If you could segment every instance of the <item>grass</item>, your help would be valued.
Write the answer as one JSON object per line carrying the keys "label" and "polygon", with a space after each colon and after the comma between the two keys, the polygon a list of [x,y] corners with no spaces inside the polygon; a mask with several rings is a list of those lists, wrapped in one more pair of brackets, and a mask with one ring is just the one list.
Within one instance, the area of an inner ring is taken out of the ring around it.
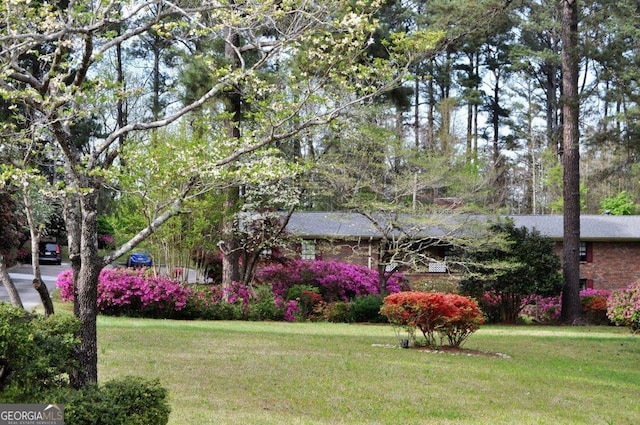
{"label": "grass", "polygon": [[169,423],[174,425],[235,424],[593,424],[631,424],[640,422],[640,339],[631,335],[624,329],[609,327],[513,327],[485,326],[468,340],[464,347],[507,354],[510,358],[469,357],[390,348],[398,342],[390,326],[316,323],[228,322],[192,322],[99,317],[99,374],[102,381],[130,374],[158,378],[170,392],[172,411]]}

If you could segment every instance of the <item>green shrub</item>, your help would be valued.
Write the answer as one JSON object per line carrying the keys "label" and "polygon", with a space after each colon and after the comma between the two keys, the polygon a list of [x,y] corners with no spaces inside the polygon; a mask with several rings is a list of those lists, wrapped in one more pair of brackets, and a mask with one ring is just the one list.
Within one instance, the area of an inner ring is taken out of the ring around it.
{"label": "green shrub", "polygon": [[381,323],[387,321],[386,317],[380,314],[380,309],[383,304],[383,297],[376,295],[367,295],[369,296],[357,297],[350,303],[349,314],[349,321],[356,322],[360,322]]}
{"label": "green shrub", "polygon": [[274,294],[269,286],[262,285],[255,288],[256,297],[249,305],[248,319],[256,321],[267,320],[279,321],[284,319],[284,310],[276,306]]}
{"label": "green shrub", "polygon": [[342,323],[351,321],[350,314],[350,310],[351,304],[341,301],[329,303],[323,306],[322,315],[323,319],[329,322],[336,323]]}
{"label": "green shrub", "polygon": [[108,382],[103,387],[89,386],[77,391],[69,393],[69,399],[63,401],[65,405],[65,424],[70,425],[164,425],[168,422],[170,410],[167,400],[167,390],[161,386],[158,380],[146,380],[145,378],[129,376],[124,378]]}
{"label": "green shrub", "polygon": [[14,307],[7,303],[0,303],[0,402],[40,402],[45,395],[58,389],[69,387],[69,376],[75,364],[72,353],[79,341],[74,336],[79,327],[78,321],[70,316],[53,315],[47,318],[43,316],[27,314],[24,310]]}
{"label": "green shrub", "polygon": [[179,312],[175,312],[172,317],[176,319],[197,320],[242,320],[246,319],[242,306],[219,300],[214,295],[213,287],[209,285],[190,285],[191,293],[187,300],[185,305]]}

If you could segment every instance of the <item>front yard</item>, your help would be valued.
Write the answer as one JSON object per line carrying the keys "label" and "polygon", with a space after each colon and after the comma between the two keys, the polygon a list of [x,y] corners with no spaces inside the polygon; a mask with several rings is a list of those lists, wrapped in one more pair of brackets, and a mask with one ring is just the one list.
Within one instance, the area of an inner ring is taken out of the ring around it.
{"label": "front yard", "polygon": [[484,326],[469,338],[464,348],[507,354],[508,358],[429,353],[415,349],[390,348],[398,342],[391,326],[311,323],[200,321],[180,321],[99,317],[99,371],[101,381],[129,374],[156,377],[169,389],[172,411],[169,423],[177,425],[230,424],[542,424],[627,424],[640,422],[640,370],[637,366],[640,358],[640,338],[630,335],[627,329],[610,327],[582,327]]}

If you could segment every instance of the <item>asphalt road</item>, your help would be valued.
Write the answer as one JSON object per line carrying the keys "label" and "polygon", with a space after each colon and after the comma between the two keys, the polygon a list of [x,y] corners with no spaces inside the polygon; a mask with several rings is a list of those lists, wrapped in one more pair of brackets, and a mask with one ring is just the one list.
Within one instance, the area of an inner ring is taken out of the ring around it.
{"label": "asphalt road", "polygon": [[[32,268],[30,264],[12,266],[8,270],[11,278],[19,293],[25,309],[29,311],[35,307],[42,305],[38,292],[33,288],[32,283],[33,279]],[[56,288],[56,281],[58,274],[64,270],[69,269],[69,264],[63,262],[61,266],[44,264],[40,264],[42,278],[46,285],[50,293]],[[10,302],[9,297],[4,285],[0,284],[0,301]]]}

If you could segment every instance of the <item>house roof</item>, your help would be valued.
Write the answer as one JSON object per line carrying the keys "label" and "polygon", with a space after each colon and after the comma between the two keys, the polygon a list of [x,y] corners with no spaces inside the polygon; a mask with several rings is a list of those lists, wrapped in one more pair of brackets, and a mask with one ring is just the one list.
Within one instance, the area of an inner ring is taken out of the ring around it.
{"label": "house roof", "polygon": [[[611,240],[627,241],[640,240],[640,216],[636,215],[619,216],[609,215],[581,215],[580,234],[582,240],[596,241]],[[511,216],[516,227],[526,227],[530,229],[535,228],[542,234],[556,240],[563,239],[563,215],[519,215],[517,216]]]}
{"label": "house roof", "polygon": [[371,221],[363,215],[358,213],[330,212],[294,212],[291,216],[287,225],[287,230],[296,235],[309,238],[376,238],[380,237],[380,233]]}
{"label": "house roof", "polygon": [[[362,214],[345,212],[294,212],[287,225],[288,231],[303,238],[344,238],[348,239],[359,238],[381,238],[381,233],[369,219]],[[581,239],[591,241],[617,240],[622,241],[640,241],[640,216],[586,215],[581,215]],[[508,217],[513,220],[516,227],[525,227],[529,229],[536,229],[542,234],[556,240],[563,240],[563,215],[515,215]],[[421,229],[420,233],[431,232],[434,237],[441,236],[446,232],[435,225]]]}
{"label": "house roof", "polygon": [[418,217],[405,214],[400,215],[379,213],[372,216],[373,221],[363,214],[355,212],[296,212],[290,217],[287,228],[290,233],[308,239],[316,238],[321,239],[379,239],[384,235],[378,227],[387,228],[387,223],[393,220],[393,226],[389,226],[386,232],[387,237],[402,235],[417,238],[433,238],[473,233],[475,227],[470,222],[476,221],[474,216],[458,214],[441,214],[430,217]]}

